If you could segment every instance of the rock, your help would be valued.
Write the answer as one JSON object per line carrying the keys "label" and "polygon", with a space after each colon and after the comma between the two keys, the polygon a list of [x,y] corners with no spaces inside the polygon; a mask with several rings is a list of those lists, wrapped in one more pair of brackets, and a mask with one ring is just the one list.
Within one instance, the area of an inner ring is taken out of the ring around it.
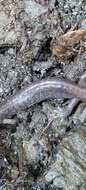
{"label": "rock", "polygon": [[86,129],[83,125],[82,128],[77,129],[72,133],[70,133],[67,137],[66,136],[58,147],[58,152],[56,158],[56,160],[51,166],[48,170],[45,175],[45,179],[49,182],[53,180],[53,184],[60,188],[62,188],[66,190],[74,190],[74,189],[78,190],[79,185],[83,190],[86,188],[85,184],[86,174],[86,142]]}
{"label": "rock", "polygon": [[81,123],[84,123],[82,124],[86,123],[86,104],[85,103],[81,103],[78,107],[74,115],[73,116],[73,121],[77,126]]}
{"label": "rock", "polygon": [[19,173],[18,168],[14,167],[13,167],[11,171],[11,175],[12,179],[16,179],[18,177]]}
{"label": "rock", "polygon": [[24,1],[25,10],[31,20],[34,21],[42,14],[46,12],[48,9],[47,5],[46,7],[41,6],[41,5],[36,3],[34,0],[32,0],[26,1],[28,0]]}
{"label": "rock", "polygon": [[39,145],[38,144],[37,140],[33,138],[34,139],[32,139],[29,141],[23,141],[23,144],[25,156],[25,161],[26,159],[28,164],[33,166],[34,169],[35,167],[35,163],[37,165],[41,159],[41,149]]}
{"label": "rock", "polygon": [[7,13],[6,15],[4,11],[0,11],[0,46],[4,44],[7,45],[5,44],[10,45],[15,44],[16,40],[16,34],[14,29],[11,29],[11,26],[9,30],[10,21],[10,17],[8,17]]}

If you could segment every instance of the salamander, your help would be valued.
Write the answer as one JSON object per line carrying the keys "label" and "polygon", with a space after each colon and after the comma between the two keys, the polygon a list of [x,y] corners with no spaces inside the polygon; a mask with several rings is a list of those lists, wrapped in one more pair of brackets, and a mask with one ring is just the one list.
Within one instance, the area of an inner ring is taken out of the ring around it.
{"label": "salamander", "polygon": [[13,95],[10,97],[0,105],[0,121],[1,121],[6,118],[10,118],[14,115],[19,111],[26,108],[27,106],[28,108],[31,107],[33,105],[48,99],[60,99],[64,98],[68,99],[73,98],[75,99],[72,99],[72,103],[69,106],[69,111],[73,108],[71,107],[74,103],[74,106],[79,100],[84,101],[86,101],[86,88],[83,87],[78,84],[78,85],[74,83],[73,82],[58,78],[52,78],[50,79],[46,79],[39,81],[36,82],[31,84],[24,88],[20,90],[17,94]]}

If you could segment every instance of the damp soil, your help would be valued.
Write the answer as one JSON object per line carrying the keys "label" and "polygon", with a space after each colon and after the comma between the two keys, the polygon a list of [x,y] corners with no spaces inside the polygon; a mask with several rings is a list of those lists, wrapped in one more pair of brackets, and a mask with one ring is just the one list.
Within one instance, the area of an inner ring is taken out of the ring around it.
{"label": "damp soil", "polygon": [[[0,124],[0,190],[28,190],[26,189],[35,190],[86,190],[86,103],[81,102],[76,106],[71,115],[68,118],[64,119],[60,113],[61,108],[65,111],[65,107],[71,100],[64,100],[60,99],[58,100],[48,100],[16,113],[16,115],[10,119],[6,118],[4,122]],[[21,89],[27,85],[45,78],[57,77],[60,76],[66,79],[71,80],[74,82],[78,82],[81,76],[86,70],[86,51],[81,52],[79,47],[83,46],[83,42],[79,43],[77,47],[78,53],[70,57],[57,57],[52,54],[51,43],[55,44],[59,37],[60,36],[69,31],[78,23],[78,28],[86,29],[86,0],[21,0],[1,0],[0,3],[0,103],[1,103],[12,95],[16,94]],[[86,44],[84,41],[84,45],[86,49]]]}

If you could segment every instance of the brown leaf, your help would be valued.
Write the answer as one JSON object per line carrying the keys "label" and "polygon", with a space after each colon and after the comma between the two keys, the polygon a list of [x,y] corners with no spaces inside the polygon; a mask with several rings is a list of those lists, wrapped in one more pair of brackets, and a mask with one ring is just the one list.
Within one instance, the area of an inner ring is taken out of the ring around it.
{"label": "brown leaf", "polygon": [[55,55],[59,57],[64,57],[65,56],[69,57],[73,54],[74,54],[73,50],[69,48],[67,48],[63,46],[57,46],[53,48],[52,51],[53,55]]}
{"label": "brown leaf", "polygon": [[61,36],[58,42],[59,42],[58,45],[53,47],[52,50],[53,55],[56,55],[58,57],[63,57],[67,56],[65,57],[70,57],[70,56],[75,54],[76,52],[77,54],[77,50],[73,49],[73,46],[77,44],[81,41],[85,41],[86,39],[86,29],[77,29],[79,30],[71,31],[70,31],[65,34]]}
{"label": "brown leaf", "polygon": [[67,46],[76,44],[80,42],[81,40],[83,40],[81,41],[86,40],[86,29],[77,29],[79,30],[71,31],[70,31],[65,34],[64,34],[62,38],[63,38],[63,41],[64,45],[68,45]]}

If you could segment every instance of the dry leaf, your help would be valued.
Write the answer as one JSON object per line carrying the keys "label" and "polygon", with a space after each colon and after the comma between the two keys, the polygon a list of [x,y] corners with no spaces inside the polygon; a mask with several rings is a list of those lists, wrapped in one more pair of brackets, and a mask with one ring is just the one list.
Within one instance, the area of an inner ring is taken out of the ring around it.
{"label": "dry leaf", "polygon": [[65,34],[64,34],[62,38],[64,39],[62,39],[64,44],[65,45],[73,45],[79,43],[82,39],[82,41],[85,40],[86,40],[86,29],[77,29],[79,30],[71,31],[70,31]]}
{"label": "dry leaf", "polygon": [[64,57],[65,56],[69,57],[75,53],[77,52],[74,52],[71,48],[67,48],[63,46],[56,46],[56,47],[52,49],[53,56],[54,55],[55,55],[59,57]]}
{"label": "dry leaf", "polygon": [[85,41],[86,39],[86,29],[77,29],[79,30],[71,31],[70,31],[60,37],[60,39],[58,45],[53,47],[52,50],[53,55],[56,55],[58,57],[63,57],[67,56],[68,57],[78,52],[76,51],[78,50],[73,49],[73,46],[77,44],[81,41]]}

